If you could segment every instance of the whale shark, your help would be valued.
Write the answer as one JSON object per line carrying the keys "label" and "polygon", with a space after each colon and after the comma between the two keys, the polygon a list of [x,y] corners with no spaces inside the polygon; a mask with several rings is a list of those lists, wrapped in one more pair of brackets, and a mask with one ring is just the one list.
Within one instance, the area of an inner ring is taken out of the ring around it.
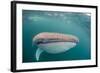
{"label": "whale shark", "polygon": [[79,43],[79,41],[78,37],[74,36],[75,35],[65,34],[60,33],[48,32],[44,32],[40,33],[33,37],[32,43],[33,42],[35,44],[37,44],[35,45],[39,48],[37,48],[35,56],[37,61],[39,61],[39,58],[42,52],[46,52],[52,54],[57,54],[65,52],[74,47]]}

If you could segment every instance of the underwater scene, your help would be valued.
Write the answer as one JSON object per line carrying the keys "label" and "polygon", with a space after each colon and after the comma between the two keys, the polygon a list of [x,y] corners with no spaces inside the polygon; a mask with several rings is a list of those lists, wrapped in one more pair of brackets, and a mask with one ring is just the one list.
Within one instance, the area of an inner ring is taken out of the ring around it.
{"label": "underwater scene", "polygon": [[55,11],[31,10],[22,10],[22,59],[23,63],[38,62],[44,62],[61,61],[65,61],[82,60],[87,60],[91,59],[91,13],[79,12],[69,12]]}

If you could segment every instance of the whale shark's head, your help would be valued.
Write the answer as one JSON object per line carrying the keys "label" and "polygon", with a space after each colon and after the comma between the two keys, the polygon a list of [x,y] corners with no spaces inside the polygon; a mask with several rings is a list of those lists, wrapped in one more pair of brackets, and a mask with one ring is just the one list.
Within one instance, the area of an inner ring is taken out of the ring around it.
{"label": "whale shark's head", "polygon": [[41,33],[37,35],[33,38],[33,43],[37,45],[38,47],[38,49],[36,53],[36,59],[39,60],[39,58],[40,54],[44,51],[48,53],[54,54],[61,53],[67,51],[72,48],[76,46],[76,45],[79,41],[79,39],[75,36],[71,35],[67,35],[58,33],[54,33],[44,32],[45,33]]}

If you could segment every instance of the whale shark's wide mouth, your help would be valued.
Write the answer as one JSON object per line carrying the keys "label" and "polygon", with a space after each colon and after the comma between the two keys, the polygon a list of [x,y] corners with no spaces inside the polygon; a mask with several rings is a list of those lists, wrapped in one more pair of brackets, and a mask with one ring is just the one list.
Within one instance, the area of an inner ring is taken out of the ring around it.
{"label": "whale shark's wide mouth", "polygon": [[52,43],[63,42],[67,42],[78,43],[78,41],[74,40],[67,40],[55,39],[37,39],[39,40],[35,42],[37,45],[42,44],[47,44]]}

